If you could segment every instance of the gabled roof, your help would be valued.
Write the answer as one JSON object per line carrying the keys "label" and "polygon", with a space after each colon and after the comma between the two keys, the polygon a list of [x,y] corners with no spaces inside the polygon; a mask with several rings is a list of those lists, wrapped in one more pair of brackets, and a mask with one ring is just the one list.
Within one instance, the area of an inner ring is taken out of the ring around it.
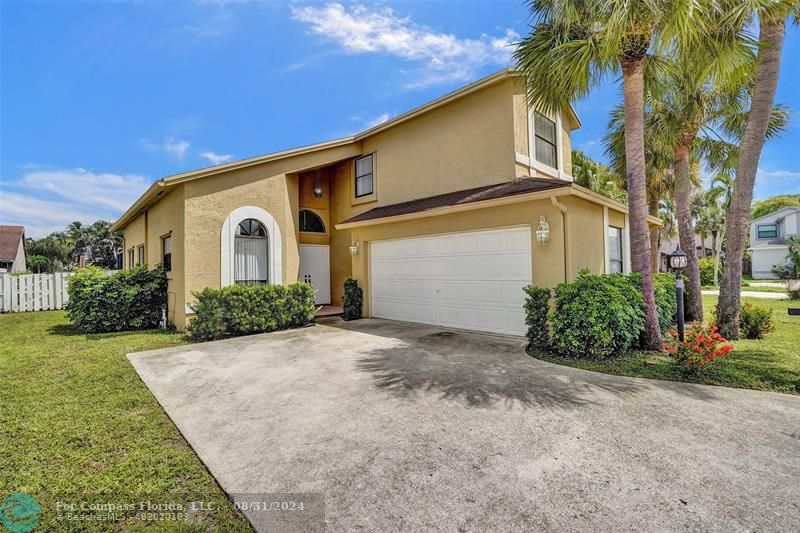
{"label": "gabled roof", "polygon": [[[137,214],[144,208],[158,201],[163,194],[164,188],[188,181],[219,174],[229,171],[332,148],[358,143],[368,137],[383,131],[477,91],[511,77],[522,77],[521,73],[513,68],[505,68],[424,104],[387,121],[350,136],[320,143],[249,158],[169,176],[156,181],[148,189],[111,227],[114,231],[122,228]],[[566,110],[576,129],[582,124],[571,106]]]}
{"label": "gabled roof", "polygon": [[6,225],[0,225],[0,261],[13,261],[16,259],[20,241],[24,239],[24,226]]}
{"label": "gabled roof", "polygon": [[[800,207],[787,206],[752,220],[749,222],[752,223],[757,222],[767,218],[773,218],[777,220],[788,215],[796,212],[800,212]],[[781,214],[780,216],[775,216]]]}

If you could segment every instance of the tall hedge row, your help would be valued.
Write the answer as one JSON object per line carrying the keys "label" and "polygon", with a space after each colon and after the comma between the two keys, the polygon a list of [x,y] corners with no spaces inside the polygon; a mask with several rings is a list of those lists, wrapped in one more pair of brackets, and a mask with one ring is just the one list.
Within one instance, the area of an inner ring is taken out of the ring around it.
{"label": "tall hedge row", "polygon": [[94,333],[133,330],[149,329],[158,327],[162,317],[162,309],[167,307],[167,282],[164,270],[159,267],[151,270],[144,266],[123,270],[110,275],[96,267],[90,266],[76,272],[69,280],[67,291],[69,298],[66,308],[68,317],[79,331],[86,333]]}

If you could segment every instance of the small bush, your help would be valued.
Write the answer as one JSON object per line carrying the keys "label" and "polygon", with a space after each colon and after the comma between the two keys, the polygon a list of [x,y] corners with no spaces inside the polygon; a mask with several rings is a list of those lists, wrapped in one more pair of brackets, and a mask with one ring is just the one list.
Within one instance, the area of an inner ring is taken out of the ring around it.
{"label": "small bush", "polygon": [[772,312],[770,309],[748,303],[744,303],[740,309],[740,333],[744,338],[751,339],[761,339],[766,334],[774,330],[775,328],[772,318]]}
{"label": "small bush", "polygon": [[343,319],[348,321],[362,318],[363,292],[358,286],[357,280],[349,277],[345,279],[344,285],[343,306]]}
{"label": "small bush", "polygon": [[700,258],[698,261],[699,265],[700,275],[700,281],[702,286],[712,286],[714,283],[714,258]]}
{"label": "small bush", "polygon": [[309,284],[301,282],[289,286],[275,285],[234,285],[219,289],[207,288],[195,294],[196,302],[193,306],[196,314],[188,328],[193,338],[200,340],[212,340],[232,336],[236,336],[267,332],[305,326],[313,322],[316,308],[314,302],[314,288]]}
{"label": "small bush", "polygon": [[664,347],[681,370],[688,374],[696,374],[721,358],[725,357],[733,350],[733,346],[717,332],[717,327],[712,324],[693,324],[686,333],[684,342],[677,340],[677,333],[672,330],[671,334],[674,340],[664,344]]}
{"label": "small bush", "polygon": [[68,289],[69,300],[66,307],[68,317],[79,331],[86,333],[94,333],[157,328],[162,318],[162,308],[167,307],[167,282],[165,272],[159,267],[149,271],[145,265],[125,270],[109,275],[95,267],[91,266],[78,271],[69,278]]}
{"label": "small bush", "polygon": [[549,301],[551,294],[550,289],[530,286],[527,286],[523,289],[526,294],[526,300],[524,306],[526,316],[525,321],[527,326],[528,349],[541,350],[541,351],[549,349],[550,345],[548,319],[549,305]]}
{"label": "small bush", "polygon": [[555,308],[550,317],[553,347],[563,355],[573,357],[606,358],[620,353],[636,345],[644,326],[644,307],[641,292],[632,278],[617,274],[599,276],[583,270],[573,282],[557,285],[555,292]]}

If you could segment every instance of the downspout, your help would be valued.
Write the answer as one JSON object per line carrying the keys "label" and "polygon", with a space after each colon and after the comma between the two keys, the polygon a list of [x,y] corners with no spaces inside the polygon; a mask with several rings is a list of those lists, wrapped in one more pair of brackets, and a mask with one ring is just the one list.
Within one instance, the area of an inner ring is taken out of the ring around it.
{"label": "downspout", "polygon": [[564,257],[564,283],[569,281],[568,276],[571,271],[571,256],[568,244],[569,226],[569,219],[567,206],[561,203],[556,196],[551,196],[551,204],[561,212],[562,216],[563,237]]}

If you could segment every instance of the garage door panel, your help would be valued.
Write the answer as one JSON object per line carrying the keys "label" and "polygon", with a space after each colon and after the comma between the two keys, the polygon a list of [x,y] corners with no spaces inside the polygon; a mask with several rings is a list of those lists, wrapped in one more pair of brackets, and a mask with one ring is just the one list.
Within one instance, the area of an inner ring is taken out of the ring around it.
{"label": "garage door panel", "polygon": [[451,327],[520,335],[525,333],[523,306],[524,298],[523,287],[531,282],[530,227],[444,235],[370,243],[370,267],[372,294],[372,314],[376,317],[410,321]]}

